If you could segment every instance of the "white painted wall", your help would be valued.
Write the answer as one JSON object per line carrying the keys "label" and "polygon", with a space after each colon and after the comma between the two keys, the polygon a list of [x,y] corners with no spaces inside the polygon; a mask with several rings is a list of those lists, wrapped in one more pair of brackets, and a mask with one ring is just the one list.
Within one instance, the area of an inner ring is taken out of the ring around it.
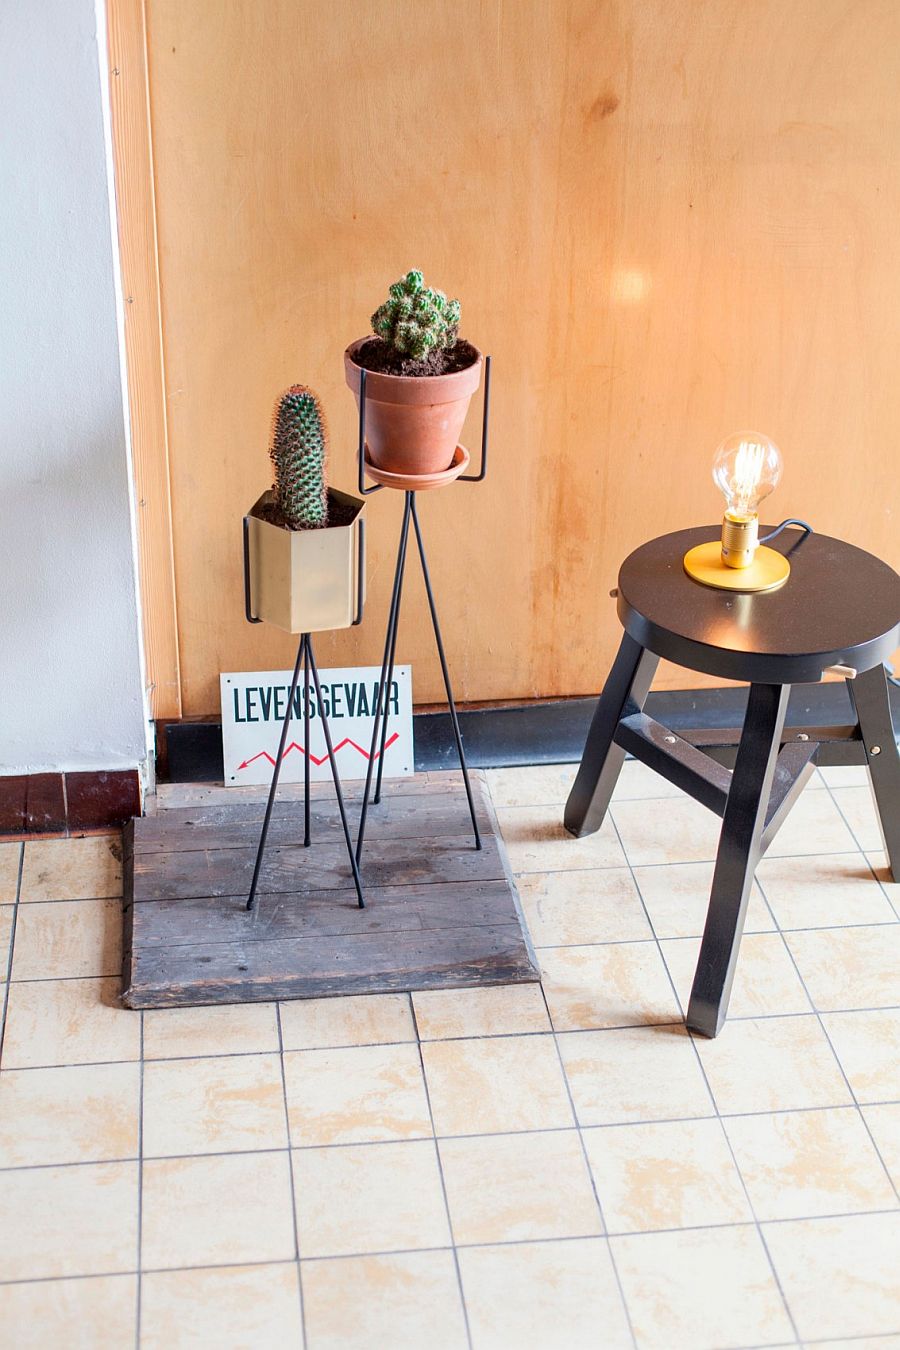
{"label": "white painted wall", "polygon": [[143,766],[147,743],[135,574],[127,433],[124,413],[105,121],[95,0],[0,0],[0,773]]}

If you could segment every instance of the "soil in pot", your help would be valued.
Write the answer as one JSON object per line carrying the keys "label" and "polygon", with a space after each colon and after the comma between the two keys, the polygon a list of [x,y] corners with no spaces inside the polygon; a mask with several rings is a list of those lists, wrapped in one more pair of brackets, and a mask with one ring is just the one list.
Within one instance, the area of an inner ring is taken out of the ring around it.
{"label": "soil in pot", "polygon": [[[327,522],[323,529],[346,526],[352,523],[358,513],[358,509],[356,505],[344,502],[336,501],[329,494]],[[292,531],[296,528],[288,523],[276,502],[273,498],[272,500],[263,503],[255,513],[258,518],[278,527]]]}
{"label": "soil in pot", "polygon": [[479,351],[466,340],[459,340],[452,348],[436,350],[423,360],[416,360],[400,353],[383,339],[373,336],[360,346],[354,356],[356,364],[371,372],[397,376],[418,377],[436,376],[457,373],[471,366],[479,358]]}

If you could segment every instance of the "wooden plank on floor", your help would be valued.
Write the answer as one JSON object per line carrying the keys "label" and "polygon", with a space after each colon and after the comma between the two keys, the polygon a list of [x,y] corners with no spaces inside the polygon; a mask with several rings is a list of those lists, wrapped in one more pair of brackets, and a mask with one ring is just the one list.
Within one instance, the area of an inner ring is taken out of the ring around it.
{"label": "wooden plank on floor", "polygon": [[257,1001],[459,987],[475,984],[500,984],[535,980],[537,976],[516,922],[473,930],[454,930],[451,950],[443,932],[366,933],[347,941],[345,935],[264,943],[201,945],[162,950],[144,949],[132,953],[130,986],[124,1000],[131,1008],[199,1005],[207,1003]]}
{"label": "wooden plank on floor", "polygon": [[131,822],[125,833],[125,1004],[136,1009],[534,981],[540,977],[521,919],[516,891],[487,789],[478,776],[473,783],[484,848],[474,848],[464,788],[457,774],[410,779],[372,812],[362,871],[368,905],[358,908],[334,799],[317,798],[313,807],[313,844],[307,849],[295,842],[303,803],[278,802],[254,912],[245,910],[264,805],[258,801],[186,803]]}
{"label": "wooden plank on floor", "polygon": [[[377,840],[367,843],[364,856],[364,882],[371,886],[413,884],[447,881],[460,883],[502,879],[504,874],[495,839],[485,838],[482,850],[476,850],[470,835],[397,841]],[[142,854],[134,856],[134,897],[136,901],[228,895],[250,890],[257,848],[212,848]],[[344,844],[329,844],[267,846],[260,876],[260,889],[270,893],[289,892],[302,895],[312,891],[347,888],[352,882],[350,863]]]}
{"label": "wooden plank on floor", "polygon": [[355,890],[330,890],[303,894],[259,894],[253,912],[246,911],[246,895],[138,902],[132,905],[133,944],[146,948],[189,944],[267,941],[313,935],[355,937],[361,933],[417,931],[487,926],[517,918],[506,881],[470,883],[463,887],[453,884],[367,888],[365,910],[358,910]]}
{"label": "wooden plank on floor", "polygon": [[[226,786],[222,783],[206,783],[198,784],[175,783],[159,785],[151,814],[158,814],[173,808],[199,806],[232,805],[242,803],[266,803],[269,788],[263,784],[244,787]],[[384,798],[414,795],[420,798],[434,793],[441,794],[448,790],[462,787],[462,774],[457,770],[422,773],[409,778],[391,779],[384,786]],[[303,782],[280,783],[278,791],[279,801],[303,801]],[[311,783],[311,800],[333,799],[334,791],[331,781]],[[341,784],[346,801],[360,801],[363,793],[363,781],[351,780]],[[473,787],[484,782],[483,771],[475,770],[469,774]]]}
{"label": "wooden plank on floor", "polygon": [[[133,847],[137,854],[211,847],[224,848],[256,847],[264,817],[265,803],[192,809],[173,809],[137,821]],[[471,828],[466,798],[458,793],[442,793],[412,800],[406,796],[393,798],[372,808],[369,817],[371,833],[381,839],[452,836],[461,835]],[[270,822],[268,843],[297,843],[303,835],[303,803],[277,803]],[[314,841],[340,842],[342,826],[337,802],[315,804],[311,812],[311,833]],[[479,800],[476,813],[480,828],[488,826],[489,816]],[[352,832],[355,836],[358,812],[352,805],[348,812]]]}

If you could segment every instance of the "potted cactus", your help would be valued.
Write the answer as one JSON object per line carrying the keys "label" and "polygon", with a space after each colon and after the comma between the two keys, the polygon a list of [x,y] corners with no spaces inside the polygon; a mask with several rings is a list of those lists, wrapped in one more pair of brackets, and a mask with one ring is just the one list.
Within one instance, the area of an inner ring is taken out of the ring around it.
{"label": "potted cactus", "polygon": [[345,379],[359,401],[362,369],[366,370],[366,409],[367,451],[373,465],[387,472],[412,476],[440,473],[451,466],[471,398],[481,382],[482,353],[470,343],[459,338],[460,303],[425,285],[422,271],[412,270],[390,287],[388,297],[371,318],[373,334],[349,345],[345,353]]}
{"label": "potted cactus", "polygon": [[248,619],[263,620],[291,633],[306,633],[350,626],[357,621],[363,601],[364,573],[362,525],[363,499],[328,486],[326,474],[328,441],[324,418],[318,397],[306,386],[294,385],[281,396],[275,409],[270,451],[275,473],[274,487],[262,495],[244,519],[245,595]]}

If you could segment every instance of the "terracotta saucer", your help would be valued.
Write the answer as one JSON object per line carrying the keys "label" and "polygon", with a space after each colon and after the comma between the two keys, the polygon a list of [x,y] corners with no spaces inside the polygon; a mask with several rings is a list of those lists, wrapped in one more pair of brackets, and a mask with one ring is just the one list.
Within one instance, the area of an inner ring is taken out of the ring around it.
{"label": "terracotta saucer", "polygon": [[387,472],[372,464],[366,446],[365,467],[367,475],[376,482],[386,487],[406,491],[419,491],[442,487],[452,482],[466,470],[470,461],[469,453],[463,446],[457,445],[451,465],[444,471],[422,475],[400,474]]}

